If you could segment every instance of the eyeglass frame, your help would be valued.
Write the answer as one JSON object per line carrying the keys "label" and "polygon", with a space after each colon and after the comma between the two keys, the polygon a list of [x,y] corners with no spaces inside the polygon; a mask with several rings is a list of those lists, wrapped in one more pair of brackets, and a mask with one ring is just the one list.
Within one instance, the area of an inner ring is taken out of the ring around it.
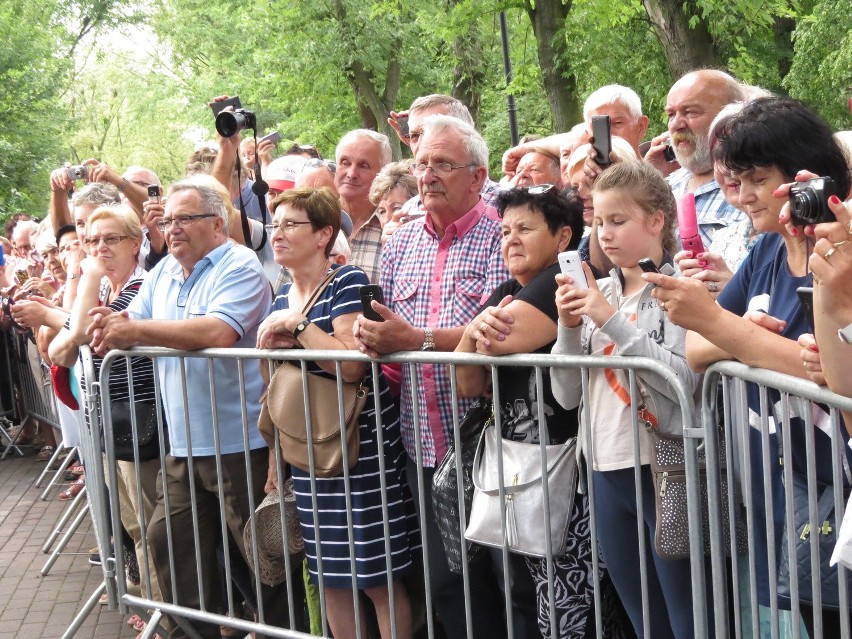
{"label": "eyeglass frame", "polygon": [[335,162],[330,160],[326,160],[321,158],[311,158],[306,161],[302,168],[302,172],[303,171],[308,168],[312,168],[316,167],[321,166],[327,169],[332,175],[336,175],[337,166]]}
{"label": "eyeglass frame", "polygon": [[194,223],[195,220],[216,217],[220,216],[216,214],[195,214],[191,215],[182,215],[171,218],[161,218],[155,222],[157,227],[161,232],[168,230],[172,225],[176,225],[178,228],[182,229],[187,227]]}
{"label": "eyeglass frame", "polygon": [[289,234],[293,232],[298,228],[296,227],[307,224],[313,225],[313,223],[309,221],[297,221],[287,220],[282,223],[271,223],[264,226],[268,234],[273,234],[280,228],[284,234]]}
{"label": "eyeglass frame", "polygon": [[128,235],[112,234],[97,236],[92,237],[88,235],[83,241],[83,243],[90,247],[99,245],[102,241],[107,246],[114,246],[126,239],[131,238]]}
{"label": "eyeglass frame", "polygon": [[[409,171],[412,175],[418,178],[426,176],[426,170],[431,170],[434,176],[442,178],[450,176],[454,170],[465,168],[476,167],[476,163],[469,163],[458,165],[454,165],[449,162],[438,162],[435,166],[425,163],[417,163],[410,166]],[[438,169],[439,166],[444,166],[450,168],[442,168]]]}

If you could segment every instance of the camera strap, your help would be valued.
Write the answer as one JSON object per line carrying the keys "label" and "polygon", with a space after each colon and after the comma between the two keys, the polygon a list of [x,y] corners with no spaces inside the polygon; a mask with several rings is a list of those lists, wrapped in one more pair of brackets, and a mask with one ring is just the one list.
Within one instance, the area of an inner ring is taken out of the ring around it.
{"label": "camera strap", "polygon": [[[252,191],[258,198],[262,221],[262,236],[259,246],[255,248],[252,244],[251,235],[251,230],[242,194],[242,186],[239,190],[239,204],[241,219],[241,224],[246,244],[250,248],[256,252],[261,251],[266,245],[268,238],[266,228],[268,212],[266,201],[266,195],[269,189],[268,185],[262,178],[260,163],[256,155],[255,160],[254,173],[255,179],[252,186]],[[241,174],[241,161],[237,161],[237,170],[238,184],[242,185]],[[253,129],[255,148],[257,144],[256,131]]]}

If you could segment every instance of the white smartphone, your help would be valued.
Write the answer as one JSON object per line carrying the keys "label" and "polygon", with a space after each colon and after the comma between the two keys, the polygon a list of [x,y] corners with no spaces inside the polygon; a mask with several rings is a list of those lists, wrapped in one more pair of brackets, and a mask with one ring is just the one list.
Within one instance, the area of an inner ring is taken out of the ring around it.
{"label": "white smartphone", "polygon": [[562,273],[569,276],[573,279],[575,288],[588,288],[587,280],[582,265],[582,259],[577,251],[566,251],[558,254],[558,260],[560,267]]}

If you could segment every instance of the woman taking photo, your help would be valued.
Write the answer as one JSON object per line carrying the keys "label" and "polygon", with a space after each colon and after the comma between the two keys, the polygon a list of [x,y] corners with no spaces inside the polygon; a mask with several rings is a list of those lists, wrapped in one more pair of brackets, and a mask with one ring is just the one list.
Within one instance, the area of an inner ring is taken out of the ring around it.
{"label": "woman taking photo", "polygon": [[[502,220],[502,255],[512,278],[495,289],[481,311],[466,328],[456,352],[501,355],[524,353],[549,353],[557,335],[556,276],[560,271],[556,256],[564,250],[575,250],[582,236],[583,224],[583,203],[573,190],[565,197],[553,184],[511,189],[500,193],[495,203]],[[557,599],[556,604],[558,637],[583,637],[594,628],[594,595],[592,577],[592,549],[588,534],[589,512],[585,495],[577,494],[574,499],[566,554],[554,558]],[[500,367],[498,380],[501,420],[504,439],[539,446],[542,425],[538,423],[539,409],[534,367],[522,366]],[[541,636],[549,636],[551,628],[546,559],[510,554],[514,574],[511,588],[514,601],[524,597],[523,584],[532,576],[536,600],[532,606],[514,603],[521,611],[533,608],[538,611],[536,622]],[[562,444],[578,433],[577,403],[565,409],[553,398],[549,374],[543,370],[543,392],[548,444]],[[457,366],[459,394],[466,398],[490,394],[491,384],[490,366]]]}
{"label": "woman taking photo", "polygon": [[[715,361],[736,359],[752,367],[763,368],[807,379],[797,338],[812,331],[795,289],[814,285],[808,262],[814,249],[814,240],[804,234],[804,222],[788,230],[778,221],[791,183],[802,169],[833,179],[837,194],[829,201],[835,205],[850,192],[850,177],[845,157],[828,126],[799,102],[784,98],[761,98],[746,105],[720,132],[714,156],[730,170],[732,179],[739,183],[739,203],[746,209],[756,230],[767,234],[757,242],[715,302],[701,282],[650,275],[645,278],[658,285],[653,294],[666,306],[670,320],[690,330],[687,339],[687,357],[693,369],[702,372]],[[764,470],[761,431],[749,427],[750,462],[753,497],[749,507],[754,510],[756,571],[759,605],[770,606],[770,585],[775,579],[768,569],[770,551],[778,562],[784,538],[785,501],[778,436],[773,432],[765,436],[774,461]],[[795,414],[790,421],[792,448],[788,455],[795,475],[806,475],[804,420]],[[814,430],[817,482],[832,485],[830,436],[818,429]],[[776,420],[773,410],[762,416],[758,388],[750,383],[747,388],[749,412],[759,419]],[[800,589],[802,617],[813,637],[813,608],[804,602],[811,599],[810,587]],[[837,613],[822,611],[827,636],[839,636],[839,617]],[[765,485],[772,488],[772,509],[767,513],[764,508]],[[774,528],[775,547],[768,547],[768,523]],[[780,601],[781,607],[789,607],[789,601]]]}
{"label": "woman taking photo", "polygon": [[[343,476],[316,477],[316,494],[312,493],[310,474],[291,466],[298,511],[311,580],[318,585],[318,555],[322,561],[324,595],[329,623],[336,639],[355,638],[356,630],[352,582],[369,597],[375,607],[382,638],[391,639],[391,620],[395,617],[397,637],[405,639],[412,635],[409,597],[401,579],[412,563],[412,550],[418,545],[416,517],[405,479],[405,455],[400,436],[398,414],[383,378],[379,379],[380,402],[374,397],[372,376],[368,365],[361,362],[342,362],[341,371],[344,383],[362,381],[369,394],[359,419],[360,450],[357,463],[349,469],[351,509],[347,515],[346,491]],[[331,265],[330,252],[340,228],[340,203],[330,189],[293,189],[279,195],[272,203],[274,216],[269,231],[276,262],[289,270],[293,281],[282,286],[275,299],[272,313],[258,328],[258,348],[297,348],[328,350],[355,350],[353,323],[361,309],[359,288],[370,283],[365,273],[354,266]],[[387,496],[393,586],[394,608],[390,609],[382,503],[382,491]],[[334,378],[335,362],[307,362],[309,373]],[[351,574],[347,518],[353,517],[356,574]],[[306,315],[301,311],[318,287],[333,272],[333,278]],[[376,406],[381,406],[383,450],[379,450],[376,429]],[[270,488],[277,478],[277,457],[270,456]],[[379,454],[385,458],[385,482],[381,484]],[[314,522],[314,498],[319,520]],[[321,529],[321,541],[317,544],[317,529]]]}

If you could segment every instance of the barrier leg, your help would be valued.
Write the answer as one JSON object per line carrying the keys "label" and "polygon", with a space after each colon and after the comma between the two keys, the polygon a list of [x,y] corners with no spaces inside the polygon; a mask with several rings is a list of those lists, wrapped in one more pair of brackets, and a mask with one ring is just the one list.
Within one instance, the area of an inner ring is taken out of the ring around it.
{"label": "barrier leg", "polygon": [[25,423],[31,418],[28,414],[27,416],[21,424],[21,428],[13,438],[8,431],[9,429],[7,425],[11,427],[11,422],[4,418],[0,423],[0,434],[9,442],[7,446],[0,456],[0,460],[5,459],[9,452],[13,450],[21,457],[24,457],[24,454],[20,448],[16,443],[23,432]]}
{"label": "barrier leg", "polygon": [[153,613],[148,621],[144,630],[140,636],[136,639],[152,639],[156,633],[159,626],[159,623],[163,616],[161,611],[157,609]]}
{"label": "barrier leg", "polygon": [[106,586],[106,582],[100,584],[87,601],[83,607],[74,618],[69,626],[63,634],[61,639],[69,639],[74,637],[84,621],[96,606],[97,606],[101,596],[105,592]]}
{"label": "barrier leg", "polygon": [[48,553],[54,542],[85,498],[86,489],[85,486],[69,505],[62,515],[48,538],[42,548],[43,553]]}
{"label": "barrier leg", "polygon": [[46,576],[49,572],[56,560],[65,548],[73,535],[74,535],[81,524],[84,518],[89,511],[89,506],[87,503],[74,520],[69,528],[65,533],[56,548],[51,554],[41,571],[41,576]]}
{"label": "barrier leg", "polygon": [[59,443],[50,459],[34,484],[35,488],[40,488],[45,477],[51,472],[55,472],[55,476],[61,477],[64,472],[70,463],[70,459],[71,455],[70,450],[63,461],[59,468],[55,471],[51,471],[51,469],[66,448],[62,443]]}
{"label": "barrier leg", "polygon": [[[73,448],[71,453],[68,454],[62,464],[61,468],[53,476],[47,486],[41,494],[40,498],[43,502],[49,497],[50,492],[59,482],[62,478],[64,473],[71,465],[74,454],[77,450],[77,448]],[[35,486],[38,487],[38,482]]]}

